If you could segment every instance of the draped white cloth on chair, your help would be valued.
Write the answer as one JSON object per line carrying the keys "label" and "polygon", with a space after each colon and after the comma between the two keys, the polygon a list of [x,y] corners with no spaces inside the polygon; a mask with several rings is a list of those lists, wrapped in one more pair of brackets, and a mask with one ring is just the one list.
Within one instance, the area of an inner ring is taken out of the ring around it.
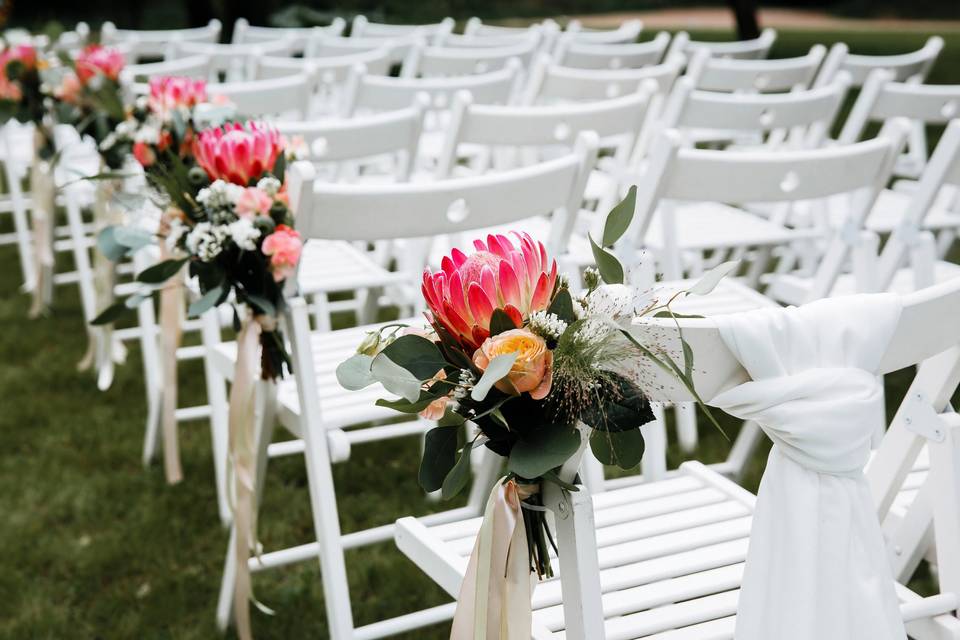
{"label": "draped white cloth on chair", "polygon": [[872,496],[863,474],[878,420],[883,420],[883,388],[876,372],[902,311],[897,296],[887,294],[820,301],[798,308],[760,310],[716,318],[723,340],[753,379],[718,395],[709,403],[741,418],[758,422],[774,443],[758,495],[739,604],[735,636],[739,640],[881,640],[906,638],[886,552]]}

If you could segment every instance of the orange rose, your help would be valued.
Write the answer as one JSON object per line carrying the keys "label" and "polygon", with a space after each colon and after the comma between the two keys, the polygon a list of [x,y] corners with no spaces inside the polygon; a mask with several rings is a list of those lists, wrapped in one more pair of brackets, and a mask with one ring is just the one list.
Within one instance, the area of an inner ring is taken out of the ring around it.
{"label": "orange rose", "polygon": [[544,340],[535,334],[525,329],[513,329],[501,333],[495,336],[487,338],[473,356],[473,363],[484,371],[494,357],[511,353],[517,353],[517,358],[506,378],[499,380],[495,386],[504,393],[521,392],[529,392],[532,398],[536,400],[543,399],[549,393],[552,382],[552,352],[548,349]]}

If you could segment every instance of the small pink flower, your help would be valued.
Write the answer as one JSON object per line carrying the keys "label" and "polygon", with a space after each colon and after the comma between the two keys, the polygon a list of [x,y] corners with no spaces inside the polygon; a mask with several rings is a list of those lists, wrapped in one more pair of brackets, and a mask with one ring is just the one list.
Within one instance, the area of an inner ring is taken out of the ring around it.
{"label": "small pink flower", "polygon": [[12,82],[5,77],[0,77],[0,100],[19,102],[23,97],[21,88],[18,83]]}
{"label": "small pink flower", "polygon": [[[444,416],[449,399],[449,396],[443,396],[434,400],[424,409],[417,414],[425,419],[435,421],[439,420]],[[430,381],[426,386],[430,386],[437,381],[445,379],[447,375],[442,368]]]}
{"label": "small pink flower", "polygon": [[273,233],[265,238],[262,244],[262,252],[270,258],[270,266],[273,273],[274,280],[278,282],[282,281],[293,274],[298,263],[303,246],[301,238],[298,232],[286,225],[277,225]]}
{"label": "small pink flower", "polygon": [[85,84],[98,75],[102,75],[111,80],[117,81],[125,63],[123,54],[118,50],[97,45],[90,45],[83,49],[76,59],[76,72],[81,83]]}
{"label": "small pink flower", "polygon": [[38,60],[37,51],[32,45],[22,44],[10,48],[10,60],[17,60],[24,65],[26,69],[31,70],[37,67]]}
{"label": "small pink flower", "polygon": [[257,180],[273,169],[279,154],[283,152],[281,136],[275,129],[266,124],[253,121],[242,123],[230,123],[202,131],[194,143],[194,155],[200,167],[204,169],[211,180],[220,179],[247,187],[251,181]]}
{"label": "small pink flower", "polygon": [[54,94],[56,98],[64,102],[74,104],[78,102],[80,93],[82,86],[79,79],[75,73],[70,72],[63,76],[60,86],[55,89]]}
{"label": "small pink flower", "polygon": [[148,101],[151,111],[165,118],[171,111],[177,108],[191,108],[207,99],[206,88],[206,81],[183,77],[164,76],[152,78],[149,84],[150,91]]}
{"label": "small pink flower", "polygon": [[156,160],[156,155],[149,145],[142,141],[138,141],[134,143],[132,150],[133,155],[140,165],[146,168],[152,165]]}
{"label": "small pink flower", "polygon": [[238,199],[235,209],[237,214],[242,217],[248,217],[258,215],[267,215],[272,205],[272,198],[262,190],[255,187],[247,187]]}

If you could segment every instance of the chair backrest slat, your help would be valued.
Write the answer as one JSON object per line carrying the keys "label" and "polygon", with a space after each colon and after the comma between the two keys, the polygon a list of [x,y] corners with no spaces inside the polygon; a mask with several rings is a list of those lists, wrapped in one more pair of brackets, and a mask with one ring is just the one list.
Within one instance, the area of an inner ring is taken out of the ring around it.
{"label": "chair backrest slat", "polygon": [[602,70],[569,68],[556,65],[547,57],[541,57],[535,65],[530,77],[523,102],[527,104],[573,101],[592,101],[608,99],[634,93],[648,80],[657,82],[659,93],[666,94],[670,90],[682,70],[683,64],[682,58],[671,58],[661,64],[635,69]]}
{"label": "chair backrest slat", "polygon": [[357,15],[351,24],[350,37],[372,39],[376,38],[385,39],[390,39],[407,36],[416,35],[432,40],[446,33],[451,33],[455,25],[452,18],[447,17],[438,23],[414,25],[405,25],[378,23],[370,22],[364,15]]}
{"label": "chair backrest slat", "polygon": [[405,62],[400,75],[407,77],[425,77],[458,76],[486,73],[504,68],[512,60],[518,60],[523,68],[528,67],[537,51],[539,43],[536,39],[504,47],[482,47],[478,48],[425,46],[416,46]]}
{"label": "chair backrest slat", "polygon": [[253,26],[244,18],[238,18],[234,26],[231,44],[249,44],[285,40],[292,40],[293,51],[300,54],[306,53],[313,45],[314,41],[326,35],[333,36],[342,36],[347,24],[341,17],[336,17],[328,26],[318,27],[271,27]]}
{"label": "chair backrest slat", "polygon": [[826,54],[826,48],[822,45],[814,45],[806,56],[783,59],[743,59],[706,56],[694,56],[687,74],[695,78],[697,88],[710,91],[733,92],[783,92],[811,86]]}
{"label": "chair backrest slat", "polygon": [[697,41],[691,40],[688,33],[681,31],[675,35],[670,47],[670,53],[682,53],[691,55],[698,50],[707,50],[712,57],[746,59],[763,59],[767,57],[776,39],[777,34],[774,29],[768,28],[763,30],[758,38],[740,41]]}
{"label": "chair backrest slat", "polygon": [[593,29],[585,28],[579,20],[571,20],[561,37],[580,43],[603,44],[620,44],[636,42],[643,28],[642,20],[634,19],[625,21],[618,27],[614,29]]}
{"label": "chair backrest slat", "polygon": [[309,116],[313,84],[309,75],[301,74],[272,79],[208,84],[207,89],[208,96],[225,98],[235,105],[237,114],[244,116],[255,117],[277,114],[293,114],[301,120]]}
{"label": "chair backrest slat", "polygon": [[126,45],[130,48],[131,61],[152,57],[157,58],[165,55],[171,42],[181,42],[214,43],[218,41],[221,31],[221,24],[219,20],[213,19],[204,27],[181,29],[157,30],[139,30],[119,29],[111,22],[105,22],[101,28],[101,41],[106,45]]}
{"label": "chair backrest slat", "polygon": [[830,81],[838,72],[845,71],[850,74],[853,86],[858,87],[863,85],[874,71],[882,69],[893,74],[893,80],[902,82],[907,80],[924,81],[935,63],[944,45],[943,39],[938,36],[930,37],[922,48],[911,53],[892,55],[872,55],[850,54],[846,44],[838,43],[831,47],[817,81],[818,84]]}
{"label": "chair backrest slat", "polygon": [[573,68],[590,69],[608,69],[637,68],[657,64],[662,61],[670,41],[670,35],[666,32],[660,32],[650,41],[639,43],[613,44],[598,44],[579,42],[572,39],[564,39],[558,44],[553,60],[559,65]]}

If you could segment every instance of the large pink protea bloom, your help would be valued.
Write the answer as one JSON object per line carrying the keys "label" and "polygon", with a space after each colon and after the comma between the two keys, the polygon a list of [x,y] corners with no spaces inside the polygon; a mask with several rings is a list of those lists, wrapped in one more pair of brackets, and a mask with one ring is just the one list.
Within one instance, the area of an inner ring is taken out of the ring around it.
{"label": "large pink protea bloom", "polygon": [[474,242],[477,251],[469,257],[457,248],[441,261],[441,271],[434,273],[427,269],[423,274],[422,291],[433,319],[451,333],[471,355],[489,336],[490,321],[495,308],[503,309],[518,326],[533,312],[548,308],[557,278],[557,263],[549,260],[543,244],[535,241],[526,233],[516,234],[518,249],[505,235],[489,235],[485,244],[481,239]]}
{"label": "large pink protea bloom", "polygon": [[101,74],[110,80],[117,81],[125,63],[123,54],[118,50],[98,45],[88,45],[77,56],[75,65],[77,77],[85,85],[93,78]]}
{"label": "large pink protea bloom", "polygon": [[281,136],[275,129],[264,123],[249,121],[245,123],[231,123],[202,131],[194,142],[194,154],[199,166],[203,168],[211,180],[220,179],[247,187],[252,181],[260,179],[263,174],[272,170],[283,148]]}
{"label": "large pink protea bloom", "polygon": [[206,81],[183,77],[168,76],[150,78],[148,103],[150,110],[164,118],[173,110],[179,108],[191,108],[207,100]]}

